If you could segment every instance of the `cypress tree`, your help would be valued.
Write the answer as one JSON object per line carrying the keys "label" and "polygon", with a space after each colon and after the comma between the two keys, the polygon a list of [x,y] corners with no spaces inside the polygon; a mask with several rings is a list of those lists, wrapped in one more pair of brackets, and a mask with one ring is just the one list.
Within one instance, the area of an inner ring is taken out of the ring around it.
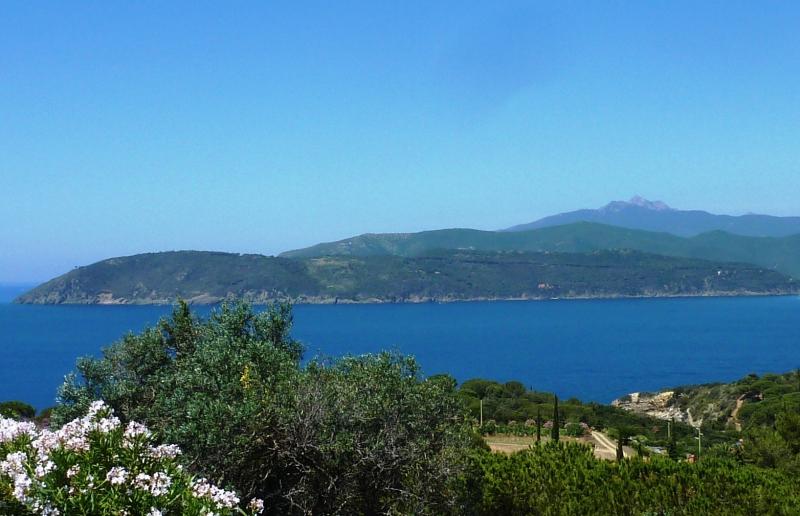
{"label": "cypress tree", "polygon": [[624,435],[622,429],[619,429],[618,432],[619,433],[618,438],[616,452],[616,458],[619,463],[624,459],[623,442]]}
{"label": "cypress tree", "polygon": [[558,405],[558,397],[554,395],[554,404],[553,421],[553,425],[551,431],[551,439],[555,442],[559,441],[559,435],[560,427]]}
{"label": "cypress tree", "polygon": [[[676,460],[679,458],[675,433],[675,429],[673,427],[669,439],[667,447],[667,451],[668,455],[671,459]],[[674,418],[673,421],[674,424]]]}

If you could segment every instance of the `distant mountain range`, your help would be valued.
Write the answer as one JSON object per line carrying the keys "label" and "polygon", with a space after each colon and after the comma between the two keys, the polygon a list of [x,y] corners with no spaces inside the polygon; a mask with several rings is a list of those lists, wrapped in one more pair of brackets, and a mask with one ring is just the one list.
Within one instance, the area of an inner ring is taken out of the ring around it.
{"label": "distant mountain range", "polygon": [[613,249],[630,249],[661,255],[749,263],[776,270],[800,279],[800,235],[781,237],[750,237],[715,231],[688,238],[669,234],[623,228],[593,223],[582,222],[527,231],[497,232],[466,229],[451,229],[399,234],[366,234],[336,242],[320,244],[308,248],[282,253],[283,258],[304,258],[326,256],[356,256],[360,257],[390,255],[413,257],[438,249],[492,251],[557,252],[582,253]]}
{"label": "distant mountain range", "polygon": [[615,201],[598,210],[578,210],[500,231],[449,229],[411,233],[366,234],[283,253],[278,257],[188,251],[147,254],[111,259],[71,271],[16,298],[22,303],[166,303],[180,296],[198,303],[212,303],[231,296],[242,296],[255,301],[286,299],[305,302],[338,302],[497,299],[532,299],[546,297],[592,297],[774,293],[797,292],[800,275],[800,217],[774,217],[754,214],[736,217],[672,209],[665,204],[636,197],[627,202]]}
{"label": "distant mountain range", "polygon": [[19,303],[65,304],[143,304],[170,303],[181,297],[195,303],[214,303],[227,298],[240,297],[255,302],[278,300],[318,303],[387,302],[407,302],[608,297],[735,295],[797,293],[799,284],[782,274],[750,265],[661,256],[632,251],[599,251],[591,253],[544,253],[441,251],[411,258],[391,255],[360,257],[345,256],[296,259],[237,254],[184,251],[146,254],[111,259],[75,269],[36,288],[18,298]]}
{"label": "distant mountain range", "polygon": [[580,222],[592,222],[628,228],[670,233],[679,236],[692,236],[711,231],[723,231],[739,235],[762,237],[781,237],[800,233],[800,217],[782,217],[753,214],[737,216],[711,214],[705,211],[693,210],[686,211],[673,209],[661,201],[649,201],[638,196],[627,201],[614,201],[599,209],[585,209],[549,216],[530,223],[513,226],[503,231],[524,231]]}

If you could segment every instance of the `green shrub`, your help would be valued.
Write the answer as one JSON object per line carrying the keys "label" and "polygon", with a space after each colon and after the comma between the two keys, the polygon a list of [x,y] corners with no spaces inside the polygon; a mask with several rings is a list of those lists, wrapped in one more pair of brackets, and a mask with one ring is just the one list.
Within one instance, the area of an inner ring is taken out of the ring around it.
{"label": "green shrub", "polygon": [[565,425],[564,431],[567,436],[576,437],[582,437],[586,432],[586,430],[580,423],[572,422]]}
{"label": "green shrub", "polygon": [[124,421],[140,420],[163,438],[180,446],[191,464],[215,482],[235,487],[246,496],[266,499],[268,510],[276,514],[373,513],[442,513],[454,508],[459,495],[450,484],[465,463],[462,458],[474,440],[463,407],[456,395],[454,382],[446,377],[422,378],[414,359],[387,353],[300,364],[300,346],[290,338],[291,314],[285,305],[275,305],[258,314],[246,303],[225,304],[207,320],[196,319],[184,304],[178,304],[172,317],[138,335],[129,335],[103,352],[103,359],[80,359],[77,373],[64,384],[54,417],[59,423],[95,399],[104,398]]}

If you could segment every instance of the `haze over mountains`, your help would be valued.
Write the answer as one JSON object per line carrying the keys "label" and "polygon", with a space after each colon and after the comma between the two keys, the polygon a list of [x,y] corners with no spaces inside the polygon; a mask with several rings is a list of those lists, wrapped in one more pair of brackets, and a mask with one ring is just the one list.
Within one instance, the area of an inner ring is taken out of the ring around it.
{"label": "haze over mountains", "polygon": [[668,256],[731,261],[755,264],[800,278],[800,217],[779,217],[763,215],[747,215],[741,216],[715,215],[702,211],[684,211],[672,209],[662,202],[635,197],[628,202],[615,201],[598,210],[580,210],[544,218],[532,223],[520,225],[500,231],[484,231],[469,229],[448,229],[410,233],[364,234],[346,239],[282,253],[281,257],[300,258],[327,256],[369,256],[392,255],[413,257],[438,249],[496,251],[551,252],[589,252],[612,249],[629,249]]}
{"label": "haze over mountains", "polygon": [[627,202],[615,201],[600,209],[564,213],[500,231],[449,229],[411,233],[367,234],[287,252],[277,257],[196,252],[154,253],[107,260],[71,271],[20,296],[17,301],[43,303],[166,302],[179,296],[199,302],[214,302],[236,294],[262,301],[270,299],[300,299],[311,302],[497,299],[557,297],[793,293],[800,287],[800,217],[749,215],[737,217],[673,209],[665,204],[636,197]]}
{"label": "haze over mountains", "polygon": [[636,195],[628,201],[614,201],[599,209],[585,209],[549,216],[530,223],[522,224],[505,229],[505,231],[523,231],[579,222],[592,222],[628,228],[671,233],[680,236],[693,236],[706,232],[718,230],[745,236],[776,237],[792,235],[800,233],[800,217],[782,217],[753,214],[737,216],[712,214],[702,210],[677,210],[660,201],[650,201]]}

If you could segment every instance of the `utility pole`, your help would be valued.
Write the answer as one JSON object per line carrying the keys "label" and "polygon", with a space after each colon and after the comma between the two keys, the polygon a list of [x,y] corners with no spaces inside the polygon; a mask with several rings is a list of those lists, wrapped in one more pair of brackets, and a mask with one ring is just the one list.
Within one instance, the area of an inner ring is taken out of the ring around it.
{"label": "utility pole", "polygon": [[668,427],[668,440],[671,439],[671,421],[667,421]]}

